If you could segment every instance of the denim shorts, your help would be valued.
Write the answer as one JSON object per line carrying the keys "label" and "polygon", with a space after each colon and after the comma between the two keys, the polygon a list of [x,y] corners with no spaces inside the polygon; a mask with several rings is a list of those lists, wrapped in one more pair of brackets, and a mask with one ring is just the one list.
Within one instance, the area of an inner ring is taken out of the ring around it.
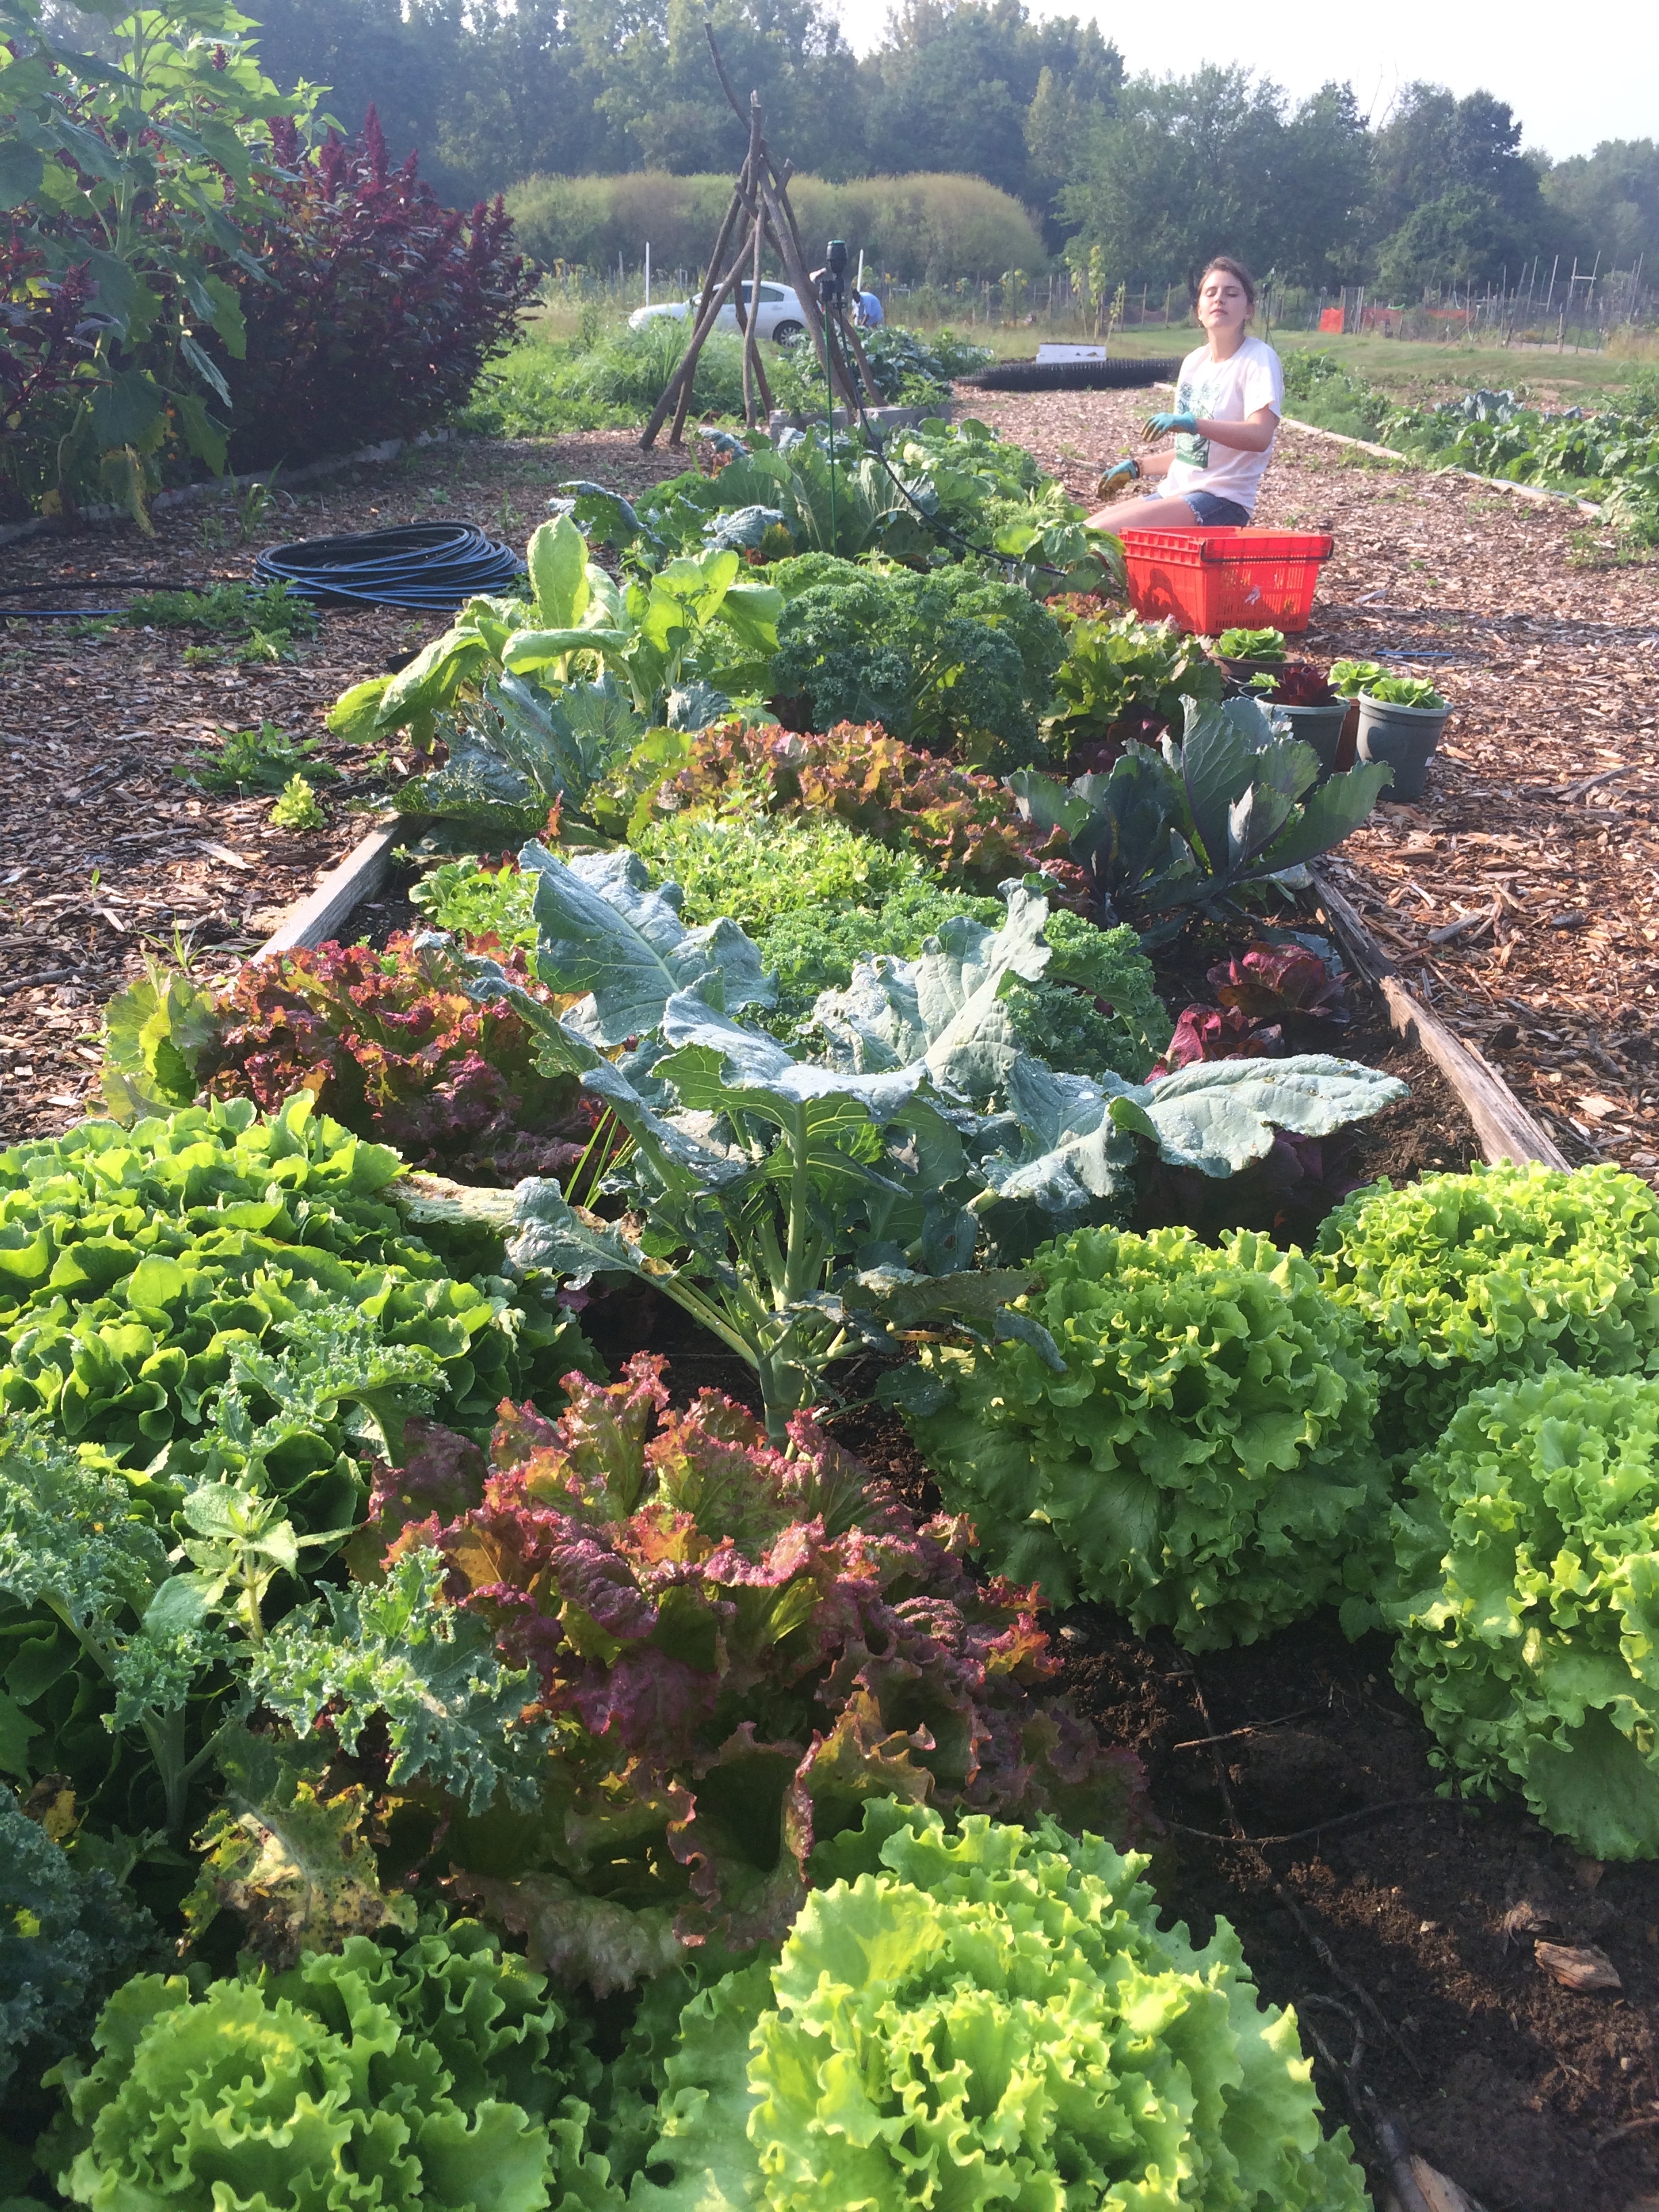
{"label": "denim shorts", "polygon": [[1192,509],[1198,521],[1205,526],[1213,528],[1243,526],[1249,521],[1249,513],[1241,506],[1222,496],[1200,489],[1183,492],[1180,495]]}

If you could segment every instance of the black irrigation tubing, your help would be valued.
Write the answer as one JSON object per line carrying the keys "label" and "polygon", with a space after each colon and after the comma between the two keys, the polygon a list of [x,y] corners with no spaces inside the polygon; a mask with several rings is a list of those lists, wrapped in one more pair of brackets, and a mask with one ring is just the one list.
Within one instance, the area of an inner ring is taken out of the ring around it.
{"label": "black irrigation tubing", "polygon": [[453,612],[469,597],[499,591],[525,574],[525,563],[516,554],[472,525],[451,522],[419,524],[279,545],[261,553],[254,567],[254,581],[264,585],[285,580],[295,593],[318,605],[337,603],[390,606],[416,611]]}
{"label": "black irrigation tubing", "polygon": [[1133,389],[1173,380],[1181,365],[1179,358],[1150,357],[1138,360],[1122,356],[1116,359],[1050,362],[1017,360],[993,363],[960,380],[974,388],[987,391],[1027,392],[1100,389],[1111,390]]}

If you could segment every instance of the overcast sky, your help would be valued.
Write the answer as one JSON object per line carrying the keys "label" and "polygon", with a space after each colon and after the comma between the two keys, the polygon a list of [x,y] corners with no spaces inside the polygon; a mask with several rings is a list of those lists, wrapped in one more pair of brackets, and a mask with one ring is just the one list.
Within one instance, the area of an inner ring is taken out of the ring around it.
{"label": "overcast sky", "polygon": [[[1241,64],[1266,72],[1298,97],[1329,79],[1351,81],[1362,107],[1380,117],[1395,88],[1419,76],[1446,84],[1460,95],[1481,88],[1506,100],[1523,122],[1525,141],[1559,159],[1590,150],[1603,138],[1659,137],[1659,6],[1652,0],[1604,0],[1582,17],[1529,0],[1506,8],[1470,5],[1470,0],[1387,0],[1386,5],[1330,5],[1328,0],[1283,0],[1271,9],[1243,9],[1233,0],[1184,0],[1181,7],[1109,7],[1093,0],[1035,1],[1034,13],[1092,16],[1124,54],[1130,72],[1188,75],[1204,62]],[[889,0],[840,0],[845,34],[860,53],[879,42]]]}

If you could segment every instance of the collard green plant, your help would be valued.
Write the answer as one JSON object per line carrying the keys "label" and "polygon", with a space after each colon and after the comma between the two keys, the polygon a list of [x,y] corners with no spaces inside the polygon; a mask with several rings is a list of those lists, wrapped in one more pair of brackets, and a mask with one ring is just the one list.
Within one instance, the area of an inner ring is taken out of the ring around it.
{"label": "collard green plant", "polygon": [[160,1934],[148,1915],[135,1905],[106,1869],[76,1868],[68,1850],[23,1814],[12,1790],[0,1784],[0,2089],[27,2094],[46,2067],[82,2045],[112,1988],[154,1955]]}
{"label": "collard green plant", "polygon": [[[556,781],[576,809],[586,794],[569,775],[624,750],[642,725],[626,722],[629,711],[653,723],[664,720],[672,691],[700,678],[726,692],[759,689],[775,645],[780,596],[769,585],[738,582],[743,561],[737,552],[713,550],[671,561],[647,582],[618,586],[603,568],[586,560],[586,542],[568,514],[533,532],[526,551],[530,599],[480,597],[465,602],[452,626],[396,675],[370,678],[343,694],[328,720],[331,730],[356,742],[374,742],[404,728],[424,743],[437,727],[436,718],[482,698],[486,714],[475,730],[477,742],[520,778],[535,763],[540,791]],[[595,687],[588,704],[563,698],[561,687],[585,682]]]}
{"label": "collard green plant", "polygon": [[552,994],[587,996],[557,1020],[489,961],[470,963],[481,998],[506,997],[540,1030],[544,1066],[574,1073],[626,1131],[633,1147],[605,1188],[629,1207],[621,1225],[578,1212],[550,1183],[453,1203],[512,1219],[514,1263],[575,1275],[627,1272],[649,1279],[756,1367],[775,1442],[792,1412],[814,1401],[830,1364],[860,1342],[896,1349],[899,1332],[930,1327],[1030,1332],[1006,1302],[1020,1275],[971,1267],[982,1220],[1006,1258],[1018,1261],[1046,1234],[1132,1199],[1140,1139],[1170,1162],[1220,1177],[1267,1153],[1278,1127],[1322,1134],[1404,1095],[1401,1085],[1370,1069],[1317,1057],[1190,1069],[1153,1087],[1061,1075],[1020,1052],[1009,1011],[1011,992],[1042,979],[1051,959],[1045,901],[1023,888],[1012,890],[1000,930],[963,919],[949,921],[915,963],[886,957],[860,963],[848,990],[822,994],[813,1013],[819,1056],[802,1060],[729,1011],[772,997],[752,943],[727,919],[688,932],[668,896],[645,888],[638,860],[625,852],[565,863],[532,846],[522,862],[538,872],[537,975]]}
{"label": "collard green plant", "polygon": [[1506,1164],[1427,1176],[1397,1191],[1384,1182],[1358,1193],[1322,1227],[1316,1257],[1329,1295],[1364,1328],[1382,1389],[1377,1435],[1387,1449],[1413,1457],[1432,1446],[1471,1391],[1501,1380],[1518,1380],[1556,1360],[1595,1375],[1659,1370],[1659,1199],[1639,1178],[1604,1164],[1571,1171]]}
{"label": "collard green plant", "polygon": [[1268,711],[1251,698],[1219,704],[1189,701],[1181,743],[1166,738],[1161,751],[1132,743],[1106,776],[1081,777],[1069,789],[1030,770],[1009,780],[1022,811],[1040,834],[1063,833],[1073,857],[1090,872],[1103,920],[1133,923],[1149,945],[1175,937],[1194,911],[1216,915],[1236,905],[1240,892],[1316,858],[1344,839],[1365,819],[1393,772],[1383,763],[1366,763],[1318,783],[1318,761],[1310,745],[1275,734]]}
{"label": "collard green plant", "polygon": [[1047,1810],[1121,1835],[1135,1804],[1138,1771],[1132,1758],[1100,1750],[1088,1729],[1049,1688],[1058,1666],[1025,1591],[973,1582],[957,1555],[963,1531],[945,1520],[920,1526],[891,1493],[805,1419],[791,1423],[787,1455],[769,1448],[753,1418],[711,1391],[671,1413],[659,1359],[637,1354],[619,1383],[602,1391],[574,1381],[570,1408],[553,1425],[525,1408],[505,1414],[488,1475],[434,1431],[407,1468],[383,1476],[361,1551],[386,1547],[390,1589],[416,1560],[435,1562],[466,1629],[534,1670],[556,1753],[541,1765],[542,1803],[526,1822],[456,1817],[438,1846],[465,1893],[529,1939],[533,1959],[604,1992],[627,1985],[708,1942],[741,1949],[783,1933],[805,1893],[809,1854],[874,1794],[1030,1818]]}
{"label": "collard green plant", "polygon": [[1596,1861],[1659,1857],[1659,1683],[1653,1660],[1656,1561],[1659,1561],[1659,1382],[1634,1375],[1593,1377],[1553,1364],[1540,1374],[1478,1390],[1455,1414],[1441,1440],[1414,1465],[1393,1519],[1395,1572],[1382,1613],[1398,1634],[1394,1673],[1403,1694],[1416,1698],[1462,1788],[1493,1795],[1516,1783],[1540,1821]]}
{"label": "collard green plant", "polygon": [[920,1366],[900,1376],[896,1393],[951,1503],[972,1516],[987,1559],[999,1571],[1037,1580],[1053,1602],[1090,1598],[1121,1610],[1139,1630],[1167,1626],[1188,1650],[1255,1640],[1350,1589],[1364,1590],[1386,1498],[1370,1437],[1377,1394],[1358,1326],[1323,1294],[1310,1263],[1251,1232],[1236,1232],[1212,1249],[1182,1229],[1139,1236],[1084,1230],[1036,1255],[1046,1288],[1015,1304],[1058,1348],[1059,1369],[1022,1340],[969,1348],[923,1346]]}
{"label": "collard green plant", "polygon": [[661,2063],[656,2136],[629,2201],[640,2212],[686,2212],[713,2206],[792,2212],[811,2204],[896,2208],[933,2197],[961,2204],[1190,2206],[1196,2212],[1363,2212],[1369,2199],[1345,2129],[1327,2140],[1293,2014],[1262,2005],[1226,1920],[1199,1951],[1181,1926],[1161,1929],[1141,1857],[1042,1822],[1033,1833],[973,1815],[953,1834],[930,1811],[884,1802],[819,1854],[820,1880],[777,1956],[736,1970],[685,2004],[677,2046]]}
{"label": "collard green plant", "polygon": [[59,2188],[73,2203],[176,2204],[180,2212],[211,2212],[228,2193],[279,2212],[310,2212],[324,2204],[357,2212],[392,2202],[425,2212],[620,2212],[621,2198],[586,2139],[599,2074],[585,2026],[547,1991],[545,1983],[477,1924],[463,1921],[396,1947],[356,1935],[337,1954],[313,1953],[282,1975],[258,1970],[202,1985],[184,1976],[139,1975],[115,1993],[99,2024],[93,2065],[60,2069],[67,2108],[41,2149]]}

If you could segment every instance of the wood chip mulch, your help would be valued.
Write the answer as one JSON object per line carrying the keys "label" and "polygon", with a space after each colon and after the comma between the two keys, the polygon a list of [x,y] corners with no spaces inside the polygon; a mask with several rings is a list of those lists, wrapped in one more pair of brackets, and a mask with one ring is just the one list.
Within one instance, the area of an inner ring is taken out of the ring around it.
{"label": "wood chip mulch", "polygon": [[[1653,1181],[1659,1174],[1659,563],[1623,566],[1577,510],[1365,457],[1312,434],[1283,430],[1255,519],[1261,526],[1331,530],[1336,550],[1322,572],[1311,626],[1292,646],[1319,659],[1368,658],[1433,680],[1457,708],[1417,805],[1383,805],[1332,865],[1334,878],[1359,908],[1413,989],[1497,1067],[1574,1161],[1611,1158]],[[1089,498],[1099,462],[1128,450],[1148,394],[1060,393],[1010,398],[974,393],[971,411],[1029,447],[1081,498]]]}
{"label": "wood chip mulch", "polygon": [[[185,650],[211,641],[191,631],[113,628],[100,638],[74,635],[71,623],[8,617],[4,609],[45,605],[90,608],[128,604],[109,584],[140,580],[145,589],[247,578],[262,544],[436,519],[470,520],[521,550],[558,480],[585,475],[635,490],[688,465],[684,455],[642,454],[632,433],[600,433],[557,442],[438,443],[377,466],[358,466],[277,501],[252,543],[225,548],[223,512],[206,506],[157,514],[153,540],[125,524],[0,545],[0,1142],[55,1133],[95,1101],[101,1006],[154,956],[173,962],[183,946],[204,980],[228,972],[365,833],[376,814],[377,779],[357,749],[325,742],[319,751],[343,775],[318,791],[327,828],[286,834],[270,824],[272,799],[218,799],[192,793],[173,771],[222,732],[272,724],[293,738],[325,737],[322,719],[342,690],[416,648],[442,624],[396,611],[331,611],[289,662],[186,666]],[[62,586],[22,597],[12,586]]]}

